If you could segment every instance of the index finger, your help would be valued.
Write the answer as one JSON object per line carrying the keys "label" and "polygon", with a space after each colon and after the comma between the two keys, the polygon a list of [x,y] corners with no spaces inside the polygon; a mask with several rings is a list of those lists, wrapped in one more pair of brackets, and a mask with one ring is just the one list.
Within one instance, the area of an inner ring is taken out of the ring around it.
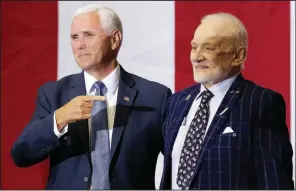
{"label": "index finger", "polygon": [[90,101],[96,100],[99,101],[104,101],[105,99],[105,97],[103,96],[87,96],[87,100]]}

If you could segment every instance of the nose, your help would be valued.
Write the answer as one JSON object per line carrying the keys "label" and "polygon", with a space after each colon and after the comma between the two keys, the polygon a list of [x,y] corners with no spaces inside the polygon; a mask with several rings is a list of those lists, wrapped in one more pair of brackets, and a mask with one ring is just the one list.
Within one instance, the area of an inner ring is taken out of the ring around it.
{"label": "nose", "polygon": [[194,60],[196,62],[200,62],[205,60],[206,59],[203,53],[204,53],[202,49],[200,47],[196,48],[197,49],[191,51],[191,60]]}
{"label": "nose", "polygon": [[82,40],[79,41],[79,47],[78,45],[79,50],[82,50],[86,48],[86,45],[84,41]]}
{"label": "nose", "polygon": [[80,50],[87,48],[86,47],[86,43],[84,38],[79,35],[77,38],[72,41],[76,48]]}
{"label": "nose", "polygon": [[205,59],[205,55],[204,57],[201,53],[200,55],[198,55],[196,59],[198,63],[199,62],[206,60]]}
{"label": "nose", "polygon": [[196,62],[201,62],[207,59],[205,57],[203,54],[204,53],[198,52],[193,52],[195,53],[191,53],[191,60],[194,60]]}

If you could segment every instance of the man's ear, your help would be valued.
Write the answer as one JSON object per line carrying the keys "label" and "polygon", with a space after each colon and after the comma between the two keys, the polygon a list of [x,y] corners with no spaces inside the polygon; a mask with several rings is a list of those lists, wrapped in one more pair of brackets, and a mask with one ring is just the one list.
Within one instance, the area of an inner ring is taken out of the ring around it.
{"label": "man's ear", "polygon": [[120,31],[116,30],[114,30],[111,35],[111,48],[112,50],[116,50],[120,45],[122,38],[122,33]]}
{"label": "man's ear", "polygon": [[238,48],[237,49],[235,52],[235,57],[233,63],[232,61],[232,66],[238,66],[242,64],[246,56],[246,48],[242,46]]}

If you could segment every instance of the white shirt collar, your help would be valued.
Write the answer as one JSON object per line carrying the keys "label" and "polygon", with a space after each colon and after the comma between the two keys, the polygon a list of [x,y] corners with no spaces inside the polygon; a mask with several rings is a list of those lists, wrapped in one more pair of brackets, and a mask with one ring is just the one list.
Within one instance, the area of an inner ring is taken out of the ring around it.
{"label": "white shirt collar", "polygon": [[[214,85],[207,90],[209,90],[213,93],[215,97],[224,97],[226,93],[232,84],[239,74],[239,73],[235,75],[218,83]],[[197,100],[200,96],[200,95],[203,91],[207,89],[207,88],[203,86],[205,85],[201,85],[200,91],[196,98]]]}
{"label": "white shirt collar", "polygon": [[[120,70],[119,63],[116,68],[107,76],[101,81],[104,83],[108,90],[107,96],[109,95],[113,95],[118,86],[120,74]],[[90,92],[93,85],[97,80],[91,75],[84,71],[85,84],[86,90],[86,92],[88,95],[92,92]]]}

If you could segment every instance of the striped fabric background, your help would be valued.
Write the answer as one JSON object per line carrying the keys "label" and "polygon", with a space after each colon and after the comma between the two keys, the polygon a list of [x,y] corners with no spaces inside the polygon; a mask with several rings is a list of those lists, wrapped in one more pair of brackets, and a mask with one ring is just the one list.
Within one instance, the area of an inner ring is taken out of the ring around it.
{"label": "striped fabric background", "polygon": [[[200,2],[187,1],[135,2],[97,1],[98,3],[106,5],[115,10],[121,18],[123,23],[123,44],[119,56],[119,61],[126,70],[141,76],[164,84],[171,88],[173,92],[178,91],[194,83],[189,59],[190,43],[194,31],[203,15],[216,12],[229,12],[239,17],[245,24],[249,34],[249,49],[244,76],[264,86],[279,92],[284,96],[287,108],[287,123],[291,133],[291,140],[295,150],[295,2],[284,1],[280,2],[233,1],[225,2],[216,1]],[[34,110],[38,87],[48,81],[53,81],[80,71],[73,58],[70,45],[70,27],[72,16],[77,8],[83,5],[96,2],[92,1],[86,2],[79,1],[71,2],[37,2],[5,2],[1,6],[1,31],[2,35],[1,74],[1,189],[43,189],[46,182],[48,169],[48,160],[29,168],[19,168],[15,166],[10,156],[10,150],[13,143],[30,119]],[[162,156],[160,156],[156,171],[156,184],[158,188],[162,170]]]}

